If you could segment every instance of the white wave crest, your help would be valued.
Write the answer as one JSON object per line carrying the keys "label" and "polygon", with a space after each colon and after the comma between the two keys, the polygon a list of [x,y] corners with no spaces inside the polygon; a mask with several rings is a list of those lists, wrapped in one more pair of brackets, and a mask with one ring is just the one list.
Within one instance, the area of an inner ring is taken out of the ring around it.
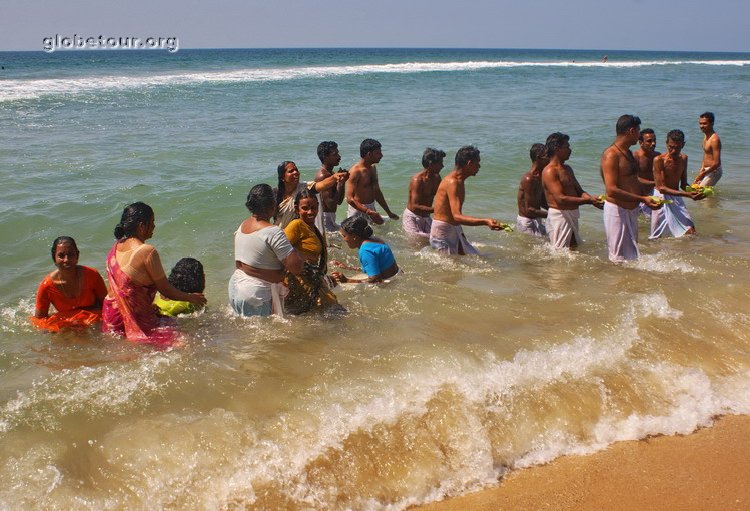
{"label": "white wave crest", "polygon": [[44,96],[138,89],[156,87],[193,85],[203,83],[237,83],[279,81],[301,79],[317,79],[338,76],[389,73],[403,74],[433,72],[454,72],[523,67],[632,68],[648,66],[683,65],[732,66],[750,65],[750,60],[675,60],[635,61],[615,62],[583,61],[493,61],[443,62],[416,62],[385,64],[328,66],[308,66],[284,68],[253,68],[228,71],[212,71],[144,76],[111,75],[53,79],[16,79],[4,80],[0,95],[0,102],[39,98]]}

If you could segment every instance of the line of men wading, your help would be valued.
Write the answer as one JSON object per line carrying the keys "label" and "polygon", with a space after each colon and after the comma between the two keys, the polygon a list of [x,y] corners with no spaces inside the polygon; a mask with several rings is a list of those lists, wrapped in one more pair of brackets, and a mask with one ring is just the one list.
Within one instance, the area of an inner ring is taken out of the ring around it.
{"label": "line of men wading", "polygon": [[[583,190],[570,166],[566,164],[572,153],[568,135],[559,132],[549,135],[545,144],[535,143],[530,149],[531,167],[521,178],[517,196],[518,211],[516,230],[532,235],[547,238],[555,249],[572,249],[582,242],[579,230],[579,206],[589,204],[602,210],[610,261],[619,262],[638,259],[638,216],[645,215],[651,223],[650,239],[668,235],[678,237],[696,232],[682,197],[702,201],[721,177],[721,142],[713,128],[714,115],[707,111],[699,117],[699,126],[704,134],[702,165],[691,185],[687,181],[687,156],[681,152],[685,142],[684,132],[677,130],[670,131],[666,138],[667,153],[661,154],[655,151],[656,139],[653,129],[640,130],[641,120],[635,115],[621,115],[615,126],[616,138],[601,156],[601,174],[605,187],[605,195],[594,196]],[[443,166],[444,152],[429,147],[424,153],[422,170],[411,179],[407,207],[403,215],[404,232],[416,236],[429,237],[431,246],[448,254],[477,254],[462,232],[461,225],[484,225],[497,230],[501,224],[493,219],[468,217],[462,214],[465,179],[478,173],[480,160],[477,148],[464,147],[456,154],[456,167],[442,181],[439,174]],[[638,142],[642,147],[634,154],[629,149]]]}

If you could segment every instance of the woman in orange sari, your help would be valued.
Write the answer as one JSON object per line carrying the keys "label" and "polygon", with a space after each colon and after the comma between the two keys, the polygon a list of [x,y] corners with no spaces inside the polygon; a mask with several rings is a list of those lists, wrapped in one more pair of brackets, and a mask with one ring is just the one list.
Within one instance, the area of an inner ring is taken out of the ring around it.
{"label": "woman in orange sari", "polygon": [[[63,328],[84,328],[101,320],[101,305],[108,291],[97,269],[78,265],[79,252],[74,238],[62,236],[55,239],[52,245],[51,255],[57,269],[48,274],[40,284],[37,290],[35,315],[30,318],[34,326],[56,332]],[[57,310],[55,314],[49,315],[50,304]]]}
{"label": "woman in orange sari", "polygon": [[156,249],[145,241],[152,237],[155,226],[153,209],[140,201],[128,206],[124,209],[120,223],[115,227],[114,233],[116,240],[107,257],[107,275],[110,286],[109,295],[104,299],[103,314],[103,331],[123,335],[131,341],[161,345],[170,345],[177,339],[177,333],[171,320],[158,316],[153,301],[157,291],[164,297],[172,300],[187,301],[198,306],[205,306],[206,300],[202,293],[185,293],[173,287],[168,281]]}

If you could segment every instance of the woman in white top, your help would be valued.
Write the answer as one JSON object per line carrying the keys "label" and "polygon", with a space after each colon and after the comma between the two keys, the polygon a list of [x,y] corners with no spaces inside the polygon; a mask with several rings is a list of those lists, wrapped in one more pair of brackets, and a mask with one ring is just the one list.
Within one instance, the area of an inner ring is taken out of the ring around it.
{"label": "woman in white top", "polygon": [[235,271],[229,281],[228,289],[230,304],[236,313],[243,316],[267,316],[273,314],[283,315],[283,307],[282,300],[285,288],[280,284],[286,271],[298,276],[303,269],[304,261],[291,245],[281,229],[269,222],[276,209],[276,204],[273,190],[268,184],[261,184],[253,187],[247,197],[246,206],[252,214],[240,226],[235,233]]}
{"label": "woman in white top", "polygon": [[338,172],[320,181],[300,182],[300,173],[295,163],[291,161],[284,161],[277,167],[278,181],[278,185],[275,191],[276,195],[276,209],[274,223],[283,230],[296,216],[296,211],[294,203],[297,194],[303,190],[307,189],[316,194],[320,192],[337,186],[339,182],[347,181],[348,176],[348,172]]}

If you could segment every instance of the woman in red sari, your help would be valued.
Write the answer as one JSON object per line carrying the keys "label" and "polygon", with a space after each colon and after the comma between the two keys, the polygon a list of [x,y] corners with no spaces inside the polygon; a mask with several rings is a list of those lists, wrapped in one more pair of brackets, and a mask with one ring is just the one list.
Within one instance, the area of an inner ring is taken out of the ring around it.
{"label": "woman in red sari", "polygon": [[103,307],[103,331],[123,335],[130,341],[167,345],[176,340],[177,333],[172,324],[157,315],[153,302],[157,291],[164,297],[172,300],[187,301],[199,306],[205,305],[206,299],[202,293],[185,293],[175,288],[168,282],[157,251],[152,245],[145,243],[153,234],[155,226],[153,209],[140,201],[128,206],[124,209],[120,223],[115,227],[114,234],[117,240],[107,256],[107,276],[111,287]]}
{"label": "woman in red sari", "polygon": [[[62,236],[55,239],[52,245],[51,255],[57,269],[48,274],[39,286],[37,290],[35,315],[30,318],[34,326],[56,332],[64,328],[85,328],[101,320],[101,304],[108,291],[97,269],[79,265],[78,260],[80,254],[74,239],[67,236]],[[57,312],[49,315],[50,304]]]}

